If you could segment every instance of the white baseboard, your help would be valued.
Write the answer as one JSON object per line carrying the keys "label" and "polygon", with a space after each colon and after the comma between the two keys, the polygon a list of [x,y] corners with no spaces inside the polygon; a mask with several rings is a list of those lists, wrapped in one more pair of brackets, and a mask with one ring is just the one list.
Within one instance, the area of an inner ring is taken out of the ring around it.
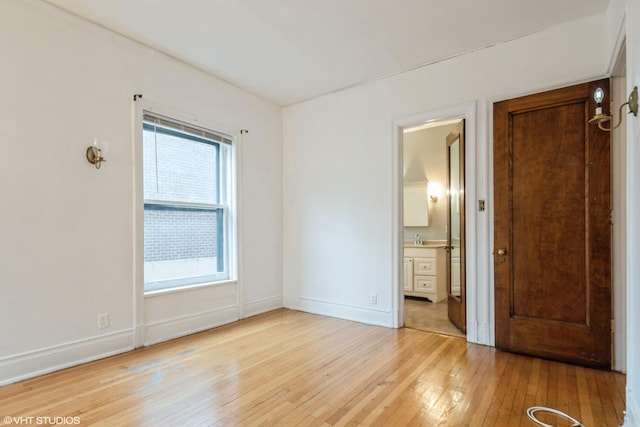
{"label": "white baseboard", "polygon": [[467,342],[476,343],[478,343],[478,323],[469,319],[467,319],[466,330],[466,334]]}
{"label": "white baseboard", "polygon": [[640,427],[640,401],[638,400],[638,396],[633,394],[629,388],[627,388],[626,399],[625,421],[622,427]]}
{"label": "white baseboard", "polygon": [[285,307],[301,311],[349,320],[380,326],[393,327],[393,320],[391,315],[391,311],[337,303],[329,301],[310,298],[302,297],[297,300],[286,299],[285,303]]}
{"label": "white baseboard", "polygon": [[132,350],[133,346],[133,329],[127,329],[89,338],[0,358],[0,386],[5,385],[88,362]]}
{"label": "white baseboard", "polygon": [[[129,351],[134,348],[134,329],[128,329],[94,337],[0,358],[0,386],[13,383],[77,365]],[[202,331],[233,322],[238,320],[238,307],[234,305],[213,310],[176,317],[140,326],[144,331],[144,345],[150,345]],[[271,298],[252,303],[247,305],[247,314],[252,315],[282,307],[282,298]]]}
{"label": "white baseboard", "polygon": [[475,343],[484,345],[493,346],[495,345],[491,338],[491,333],[490,335],[491,330],[488,323],[477,323],[477,334]]}
{"label": "white baseboard", "polygon": [[244,317],[249,317],[253,316],[277,309],[283,307],[283,298],[280,296],[276,297],[273,297],[246,303],[245,302],[244,309]]}
{"label": "white baseboard", "polygon": [[145,328],[145,334],[144,345],[150,345],[195,333],[233,322],[238,320],[238,307],[235,305],[197,313],[172,318],[152,323],[147,324]]}

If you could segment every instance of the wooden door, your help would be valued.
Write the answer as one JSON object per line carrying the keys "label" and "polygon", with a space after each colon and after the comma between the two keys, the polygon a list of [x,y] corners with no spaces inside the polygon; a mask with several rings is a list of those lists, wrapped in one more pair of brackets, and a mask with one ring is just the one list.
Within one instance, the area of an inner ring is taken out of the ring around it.
{"label": "wooden door", "polygon": [[496,348],[601,368],[611,368],[611,307],[610,134],[587,122],[596,109],[592,96],[596,87],[601,87],[606,91],[605,104],[609,102],[609,86],[608,79],[494,103],[494,249]]}
{"label": "wooden door", "polygon": [[462,120],[455,131],[448,135],[446,140],[447,148],[447,230],[446,272],[448,315],[450,321],[462,332],[466,332],[466,311],[465,248],[465,190],[464,121]]}

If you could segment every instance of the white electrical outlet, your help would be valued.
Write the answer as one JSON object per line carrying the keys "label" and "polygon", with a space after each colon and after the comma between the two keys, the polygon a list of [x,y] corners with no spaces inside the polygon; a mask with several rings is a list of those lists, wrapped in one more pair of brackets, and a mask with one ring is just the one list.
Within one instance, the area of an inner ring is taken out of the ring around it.
{"label": "white electrical outlet", "polygon": [[370,304],[374,304],[373,305],[377,304],[377,294],[371,294],[370,297]]}
{"label": "white electrical outlet", "polygon": [[98,324],[98,328],[101,329],[108,328],[109,326],[109,314],[107,313],[102,313],[104,314],[99,314],[97,318]]}

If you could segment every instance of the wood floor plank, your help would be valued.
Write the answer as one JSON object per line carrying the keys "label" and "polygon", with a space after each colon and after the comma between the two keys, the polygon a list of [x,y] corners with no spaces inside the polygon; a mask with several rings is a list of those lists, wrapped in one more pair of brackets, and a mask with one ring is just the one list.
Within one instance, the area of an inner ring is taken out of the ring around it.
{"label": "wood floor plank", "polygon": [[[502,352],[490,347],[468,344],[464,339],[411,329],[391,329],[282,309],[197,334],[35,378],[0,388],[0,413],[3,417],[56,416],[79,416],[82,425],[109,426],[347,426],[529,426],[526,409],[531,406],[546,406],[562,410],[587,425],[614,425],[623,422],[625,376],[617,373],[593,370],[550,361]],[[541,413],[540,419],[550,424],[558,420]]]}

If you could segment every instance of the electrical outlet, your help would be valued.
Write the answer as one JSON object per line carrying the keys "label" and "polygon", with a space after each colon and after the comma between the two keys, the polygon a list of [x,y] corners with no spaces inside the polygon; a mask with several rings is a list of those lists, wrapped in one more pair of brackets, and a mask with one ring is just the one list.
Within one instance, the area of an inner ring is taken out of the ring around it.
{"label": "electrical outlet", "polygon": [[370,304],[375,305],[377,304],[377,294],[371,294],[370,297]]}
{"label": "electrical outlet", "polygon": [[109,315],[108,313],[98,314],[97,320],[98,324],[98,328],[101,329],[108,328],[109,326]]}

